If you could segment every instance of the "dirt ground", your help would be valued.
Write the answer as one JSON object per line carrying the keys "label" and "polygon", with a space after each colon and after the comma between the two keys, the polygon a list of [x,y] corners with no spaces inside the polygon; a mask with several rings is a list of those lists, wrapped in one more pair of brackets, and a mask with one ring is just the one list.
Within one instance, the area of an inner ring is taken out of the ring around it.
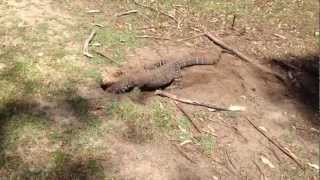
{"label": "dirt ground", "polygon": [[[263,2],[257,0],[247,1],[149,1],[113,1],[93,0],[87,1],[9,0],[0,2],[0,47],[0,144],[0,179],[175,179],[179,180],[210,179],[306,179],[314,180],[319,178],[319,147],[320,125],[318,114],[318,62],[319,28],[315,22],[319,21],[318,1],[309,2],[272,0]],[[199,133],[177,108],[172,100],[154,95],[153,91],[142,92],[138,90],[123,94],[116,95],[103,92],[98,83],[111,79],[116,72],[128,72],[168,56],[182,56],[196,49],[222,49],[202,36],[195,29],[204,29],[213,33],[228,44],[255,59],[262,65],[282,74],[286,79],[285,83],[233,55],[224,52],[219,64],[210,66],[195,66],[184,69],[181,81],[175,82],[163,90],[179,96],[220,106],[245,106],[245,112],[212,112],[205,108],[181,104],[196,124],[204,131]],[[258,128],[281,145],[302,164],[303,168],[281,151],[249,123],[248,119],[256,124]],[[82,54],[83,43],[93,28],[97,32],[89,48],[94,57],[89,59]],[[133,9],[139,12],[119,17],[115,15]],[[235,26],[230,27],[235,13]],[[96,14],[89,10],[100,10]],[[95,52],[103,52],[103,57]]]}

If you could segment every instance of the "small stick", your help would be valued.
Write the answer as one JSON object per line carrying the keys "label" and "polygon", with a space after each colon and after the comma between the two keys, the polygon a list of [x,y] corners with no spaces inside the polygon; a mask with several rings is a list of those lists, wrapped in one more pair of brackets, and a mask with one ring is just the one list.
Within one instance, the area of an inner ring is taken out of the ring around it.
{"label": "small stick", "polygon": [[105,27],[101,24],[96,23],[92,25],[99,27]]}
{"label": "small stick", "polygon": [[237,171],[237,167],[236,167],[231,159],[230,155],[229,154],[228,150],[225,150],[225,155],[226,153],[227,158],[231,165],[234,169],[235,170]]}
{"label": "small stick", "polygon": [[262,176],[263,178],[261,179],[265,180],[265,176],[259,165],[253,160],[252,161],[254,165],[255,165]]}
{"label": "small stick", "polygon": [[217,106],[204,103],[198,102],[196,101],[183,98],[180,98],[173,94],[159,90],[156,90],[155,94],[161,96],[167,97],[176,101],[187,104],[193,105],[206,107],[212,109],[214,109],[218,111],[239,111],[237,110],[233,110],[232,107],[226,108],[219,107]]}
{"label": "small stick", "polygon": [[136,38],[149,38],[163,40],[171,40],[168,38],[158,37],[154,36],[144,35],[142,36],[136,36]]}
{"label": "small stick", "polygon": [[130,10],[125,12],[124,12],[114,15],[117,17],[119,17],[129,15],[134,13],[138,13],[138,10]]}
{"label": "small stick", "polygon": [[176,41],[179,42],[180,42],[189,40],[197,38],[204,35],[204,33],[199,33],[201,34],[198,34],[194,36],[182,39]]}
{"label": "small stick", "polygon": [[255,62],[257,61],[249,57],[237,50],[231,47],[225,43],[221,40],[214,36],[208,32],[206,32],[204,33],[207,38],[219,46],[234,54],[240,58],[241,59],[249,63],[263,71],[269,74],[273,75],[279,79],[283,82],[285,82],[285,78],[280,74],[273,71],[272,70],[257,63]]}
{"label": "small stick", "polygon": [[163,15],[168,17],[177,23],[179,23],[177,19],[171,15],[168,14],[160,10],[158,10],[152,7],[144,5],[145,4],[141,4],[137,2],[134,0],[134,3],[139,6],[146,8],[152,11],[157,12]]}
{"label": "small stick", "polygon": [[152,25],[145,27],[137,28],[137,30],[144,30],[155,29],[168,28],[172,27],[171,28],[174,26],[166,25],[162,25],[154,26],[156,25]]}
{"label": "small stick", "polygon": [[296,157],[292,156],[290,152],[289,152],[278,142],[275,141],[277,140],[274,140],[267,135],[266,134],[265,132],[261,130],[248,118],[245,119],[260,133],[266,138],[282,152],[291,159],[303,170],[305,170],[305,169],[301,163],[300,163]]}
{"label": "small stick", "polygon": [[95,29],[94,31],[93,29],[91,33],[89,36],[86,40],[84,44],[83,50],[83,54],[88,57],[91,58],[93,57],[93,55],[89,53],[89,45],[92,40],[94,37],[96,33]]}
{"label": "small stick", "polygon": [[98,51],[94,50],[95,53],[107,59],[120,66],[121,64],[116,61],[108,56]]}
{"label": "small stick", "polygon": [[234,29],[234,27],[236,19],[237,16],[235,15],[233,15],[233,17],[231,29]]}
{"label": "small stick", "polygon": [[181,155],[185,157],[186,159],[195,164],[197,163],[185,153],[178,145],[174,144],[173,144]]}
{"label": "small stick", "polygon": [[184,115],[191,123],[197,131],[199,133],[201,133],[201,130],[189,115],[182,107],[183,106],[179,105],[176,101],[175,104],[177,107]]}
{"label": "small stick", "polygon": [[284,36],[279,34],[274,33],[273,35],[277,37],[285,40],[286,39],[288,39]]}

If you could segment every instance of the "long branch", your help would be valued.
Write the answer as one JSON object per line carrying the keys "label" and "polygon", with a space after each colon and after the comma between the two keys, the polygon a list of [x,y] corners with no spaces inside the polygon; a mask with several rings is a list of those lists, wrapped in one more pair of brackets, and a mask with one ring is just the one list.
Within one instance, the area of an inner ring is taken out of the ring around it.
{"label": "long branch", "polygon": [[204,35],[210,40],[214,43],[221,47],[222,48],[227,50],[228,51],[229,51],[237,56],[241,59],[249,63],[263,71],[264,72],[273,75],[283,82],[285,82],[285,77],[280,74],[276,72],[275,72],[268,68],[257,63],[256,60],[255,60],[251,58],[234,48],[228,45],[221,40],[210,33],[209,32],[205,32]]}
{"label": "long branch", "polygon": [[305,169],[304,167],[295,156],[291,155],[291,153],[286,150],[280,143],[275,140],[274,140],[270,137],[264,132],[257,127],[249,118],[246,118],[247,121],[260,133],[274,145],[282,152],[296,163],[300,168],[304,170]]}
{"label": "long branch", "polygon": [[193,105],[206,107],[212,109],[219,111],[241,111],[242,109],[241,107],[233,106],[232,106],[228,108],[223,107],[219,107],[215,105],[207,104],[208,103],[199,102],[197,101],[184,98],[178,97],[176,95],[166,92],[159,90],[158,90],[154,93],[157,95],[167,97],[176,101],[181,102],[187,104]]}

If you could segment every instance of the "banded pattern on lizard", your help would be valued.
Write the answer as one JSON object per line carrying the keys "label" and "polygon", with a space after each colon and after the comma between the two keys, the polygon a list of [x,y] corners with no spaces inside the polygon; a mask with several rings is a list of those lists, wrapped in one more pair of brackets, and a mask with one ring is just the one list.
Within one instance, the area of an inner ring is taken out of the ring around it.
{"label": "banded pattern on lizard", "polygon": [[171,83],[176,79],[181,78],[181,69],[189,66],[198,65],[212,65],[217,64],[221,57],[221,51],[206,52],[202,51],[198,51],[190,54],[181,58],[170,60],[163,60],[150,66],[146,66],[144,70],[138,73],[125,75],[115,82],[107,83],[101,85],[101,87],[109,92],[114,93],[122,93],[127,91],[135,87],[142,89],[156,89],[167,85]]}

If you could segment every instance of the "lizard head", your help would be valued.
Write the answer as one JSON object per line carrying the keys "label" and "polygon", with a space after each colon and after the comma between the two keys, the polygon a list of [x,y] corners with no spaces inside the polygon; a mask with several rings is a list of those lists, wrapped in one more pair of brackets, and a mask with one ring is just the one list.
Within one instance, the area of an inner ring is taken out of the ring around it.
{"label": "lizard head", "polygon": [[110,82],[101,84],[100,86],[103,90],[108,92],[111,93],[117,93],[115,94],[123,93],[129,90],[131,86],[127,83],[122,81],[118,81],[114,82]]}

